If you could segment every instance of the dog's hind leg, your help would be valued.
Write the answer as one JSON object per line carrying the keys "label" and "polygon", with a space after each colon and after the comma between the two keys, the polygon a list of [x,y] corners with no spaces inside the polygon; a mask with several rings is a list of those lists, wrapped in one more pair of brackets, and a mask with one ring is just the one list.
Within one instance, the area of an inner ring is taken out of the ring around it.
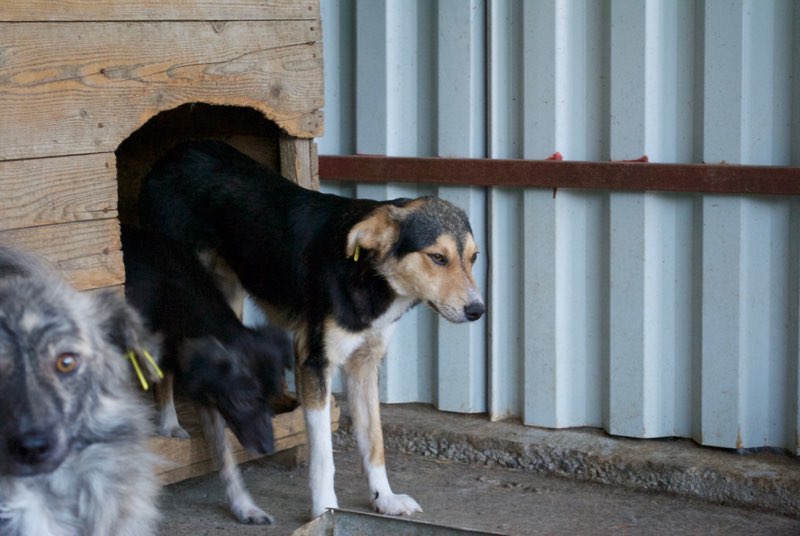
{"label": "dog's hind leg", "polygon": [[173,390],[174,374],[166,371],[164,379],[155,385],[155,389],[159,410],[159,434],[163,436],[183,439],[187,439],[190,437],[187,431],[180,426],[174,402]]}
{"label": "dog's hind leg", "polygon": [[364,471],[368,480],[370,497],[374,509],[379,513],[393,515],[409,515],[422,510],[418,503],[408,495],[393,493],[389,484],[385,466],[383,436],[381,427],[378,382],[378,372],[380,363],[386,351],[386,340],[380,335],[374,335],[366,340],[353,354],[346,365],[348,399],[353,429],[361,457]]}
{"label": "dog's hind leg", "polygon": [[196,405],[202,428],[208,447],[212,452],[218,466],[220,478],[225,488],[230,510],[239,522],[246,524],[270,524],[274,519],[255,504],[245,486],[233,455],[232,450],[225,433],[225,423],[219,412],[214,409]]}

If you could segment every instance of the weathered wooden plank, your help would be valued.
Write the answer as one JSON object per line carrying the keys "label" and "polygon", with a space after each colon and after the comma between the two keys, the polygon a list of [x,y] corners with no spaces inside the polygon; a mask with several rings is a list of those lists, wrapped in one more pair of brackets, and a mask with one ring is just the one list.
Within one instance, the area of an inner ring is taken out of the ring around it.
{"label": "weathered wooden plank", "polygon": [[0,133],[0,160],[114,151],[119,143],[158,112],[195,102],[250,107],[259,111],[290,135],[307,138],[321,134],[323,97],[322,54],[319,24],[302,21],[265,22],[57,23],[0,23]]}
{"label": "weathered wooden plank", "polygon": [[[158,473],[162,484],[167,485],[216,471],[217,467],[207,450],[202,439],[178,440],[168,440],[164,438],[153,438],[153,449],[159,450],[161,441],[187,441],[193,445],[201,446],[194,453],[195,457],[204,458],[197,462],[190,462],[184,465],[168,465]],[[305,445],[305,433],[276,440],[276,452],[280,452]],[[234,457],[238,465],[239,464],[261,457],[261,455],[253,455],[244,450],[236,450]],[[196,447],[187,445],[181,448],[192,450]],[[233,437],[229,432],[229,439]]]}
{"label": "weathered wooden plank", "polygon": [[280,149],[280,159],[281,173],[287,178],[307,189],[319,190],[319,180],[317,162],[316,145],[312,140],[295,138],[290,136],[281,135],[279,143]]}
{"label": "weathered wooden plank", "polygon": [[[181,424],[190,434],[190,439],[176,439],[157,436],[150,439],[150,448],[166,462],[158,472],[163,484],[168,484],[217,470],[203,437],[194,412],[189,405],[180,402],[178,406]],[[273,424],[276,452],[304,445],[306,441],[305,424],[301,406],[292,411],[276,415],[273,420]],[[248,453],[229,430],[225,430],[237,463],[242,463],[262,456]],[[338,427],[340,410],[334,400],[331,407],[331,421],[334,432]]]}
{"label": "weathered wooden plank", "polygon": [[40,254],[55,266],[70,283],[80,291],[121,284],[125,281],[118,221],[114,219],[94,220],[12,230],[0,231],[0,243],[14,246]]}
{"label": "weathered wooden plank", "polygon": [[0,21],[148,21],[171,20],[295,20],[319,18],[319,0],[242,0],[230,1],[208,0],[170,0],[166,2],[157,0],[144,1],[140,0],[29,0],[25,2],[7,1],[0,3]]}
{"label": "weathered wooden plank", "polygon": [[112,152],[92,155],[0,162],[0,231],[4,230],[95,219],[104,219],[117,216],[117,191],[115,157]]}

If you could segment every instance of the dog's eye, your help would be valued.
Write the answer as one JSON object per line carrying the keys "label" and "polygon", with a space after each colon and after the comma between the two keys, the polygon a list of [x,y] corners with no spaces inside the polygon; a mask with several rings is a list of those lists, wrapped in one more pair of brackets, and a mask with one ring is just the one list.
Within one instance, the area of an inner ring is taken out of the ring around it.
{"label": "dog's eye", "polygon": [[76,370],[80,362],[80,360],[77,354],[65,352],[57,356],[55,366],[57,371],[62,374],[68,374]]}
{"label": "dog's eye", "polygon": [[479,252],[475,252],[472,256],[471,258],[471,262],[473,265],[476,261],[478,257]]}
{"label": "dog's eye", "polygon": [[434,263],[438,265],[443,266],[447,265],[448,261],[447,257],[441,254],[435,253],[430,253],[432,254],[428,254],[428,255]]}

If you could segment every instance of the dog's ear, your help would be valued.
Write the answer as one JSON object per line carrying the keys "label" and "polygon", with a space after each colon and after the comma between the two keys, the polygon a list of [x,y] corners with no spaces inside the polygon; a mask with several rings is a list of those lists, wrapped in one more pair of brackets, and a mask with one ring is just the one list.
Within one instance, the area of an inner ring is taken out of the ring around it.
{"label": "dog's ear", "polygon": [[351,228],[347,235],[346,252],[346,258],[355,257],[360,249],[375,251],[379,256],[383,256],[389,252],[396,241],[399,234],[400,209],[391,205],[381,205],[372,212],[364,219],[360,221]]}
{"label": "dog's ear", "polygon": [[144,368],[150,381],[155,382],[159,381],[160,375],[155,367],[160,357],[161,341],[160,337],[149,330],[136,310],[125,302],[118,292],[111,290],[101,290],[93,293],[90,297],[94,304],[96,319],[102,331],[114,348],[123,356],[130,352],[140,356],[148,355],[153,358],[155,364],[147,360],[141,361],[148,365]]}

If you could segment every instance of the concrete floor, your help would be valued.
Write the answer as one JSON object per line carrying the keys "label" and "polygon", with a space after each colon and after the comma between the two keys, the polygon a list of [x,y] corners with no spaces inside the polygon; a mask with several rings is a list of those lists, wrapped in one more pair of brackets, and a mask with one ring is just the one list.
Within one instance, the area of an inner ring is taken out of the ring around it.
{"label": "concrete floor", "polygon": [[[503,426],[518,432],[517,444],[532,431],[534,440],[541,441],[540,432],[554,444],[565,441],[561,432],[538,431],[506,423],[488,423],[482,418],[443,414],[422,406],[388,406],[383,411],[388,446],[387,459],[390,481],[395,491],[412,495],[426,511],[413,519],[469,528],[518,535],[554,534],[651,534],[800,535],[800,517],[794,512],[792,499],[783,500],[778,508],[767,506],[742,506],[717,504],[697,497],[711,491],[707,499],[743,504],[734,492],[728,500],[717,497],[718,485],[705,488],[699,480],[714,482],[719,478],[744,488],[740,497],[755,497],[763,488],[765,495],[792,495],[800,472],[798,459],[787,456],[759,456],[755,466],[752,458],[696,447],[687,442],[633,442],[633,452],[650,460],[651,468],[681,473],[684,478],[655,480],[664,490],[666,481],[694,487],[698,493],[669,493],[645,490],[649,475],[642,486],[603,484],[585,480],[589,478],[601,481],[630,471],[643,476],[634,454],[619,454],[632,445],[611,452],[595,432],[577,436],[589,441],[583,448],[603,453],[594,467],[602,467],[602,456],[610,456],[617,470],[595,471],[584,461],[593,454],[573,449],[571,456],[583,459],[583,474],[571,479],[553,475],[571,466],[569,462],[550,471],[526,470],[510,443],[481,444],[478,430],[496,439]],[[309,498],[306,467],[292,467],[277,459],[266,458],[242,465],[244,478],[256,502],[276,518],[276,524],[266,527],[240,525],[228,514],[215,473],[168,486],[162,499],[162,535],[287,535],[308,520]],[[366,488],[345,416],[336,444],[336,486],[341,508],[369,512]],[[685,451],[692,464],[705,467],[699,471],[680,466],[676,449]],[[711,458],[721,458],[720,466],[731,473],[715,474]],[[665,467],[658,456],[676,460],[676,466]],[[745,474],[736,459],[758,475]],[[459,444],[465,433],[470,446]],[[572,437],[570,449],[579,442]],[[477,449],[478,459],[469,453]]]}

